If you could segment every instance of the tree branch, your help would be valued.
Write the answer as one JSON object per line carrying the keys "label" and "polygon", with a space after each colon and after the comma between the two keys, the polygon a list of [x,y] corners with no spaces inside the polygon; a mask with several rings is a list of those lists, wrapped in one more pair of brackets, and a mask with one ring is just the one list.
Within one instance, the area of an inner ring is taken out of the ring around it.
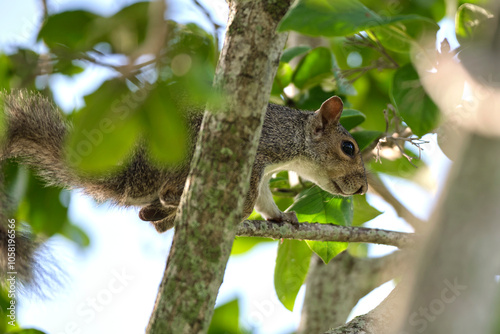
{"label": "tree branch", "polygon": [[236,232],[238,236],[243,236],[264,237],[278,239],[282,238],[287,239],[312,240],[321,241],[353,242],[361,242],[372,243],[396,246],[401,248],[413,245],[415,241],[414,234],[371,228],[342,226],[330,224],[308,223],[290,224],[256,220],[246,220],[239,225]]}
{"label": "tree branch", "polygon": [[313,254],[306,283],[307,287],[298,334],[321,333],[331,328],[344,324],[352,309],[360,299],[375,288],[404,272],[408,257],[408,251],[398,251],[379,258],[363,258],[355,257],[344,251],[326,264],[317,256]]}

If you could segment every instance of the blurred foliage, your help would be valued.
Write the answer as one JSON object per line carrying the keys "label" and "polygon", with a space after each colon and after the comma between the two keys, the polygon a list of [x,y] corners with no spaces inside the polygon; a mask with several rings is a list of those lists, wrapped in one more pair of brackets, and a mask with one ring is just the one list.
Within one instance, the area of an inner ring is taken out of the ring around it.
{"label": "blurred foliage", "polygon": [[238,298],[230,301],[215,308],[213,316],[208,330],[208,334],[245,334],[250,333],[241,327],[239,319],[239,303]]}
{"label": "blurred foliage", "polygon": [[380,15],[365,6],[359,0],[337,0],[333,1],[315,0],[299,0],[296,4],[286,15],[280,24],[279,30],[294,30],[307,35],[320,36],[345,36],[376,27],[380,26],[391,25],[396,26],[401,21],[408,21],[412,20],[423,21],[430,21],[430,19],[424,16],[416,15],[412,10],[411,14],[399,15]]}
{"label": "blurred foliage", "polygon": [[461,45],[456,51],[458,58],[471,76],[478,82],[483,85],[498,88],[500,80],[500,61],[496,46],[498,43],[498,6],[484,6],[465,3],[459,7],[455,20],[455,30],[457,38]]}
{"label": "blurred foliage", "polygon": [[465,3],[458,8],[455,23],[455,27],[457,39],[461,44],[465,44],[481,38],[483,36],[488,35],[494,31],[491,28],[488,24],[489,22],[494,23],[494,17],[493,13],[485,8],[469,3]]}
{"label": "blurred foliage", "polygon": [[[125,162],[137,140],[145,139],[154,161],[159,164],[175,164],[183,158],[186,151],[185,139],[187,135],[183,114],[189,108],[203,108],[205,101],[211,97],[211,85],[218,56],[217,39],[194,23],[182,24],[172,21],[165,22],[166,34],[151,34],[151,2],[138,2],[125,7],[113,15],[106,17],[82,9],[51,14],[46,17],[37,35],[39,43],[44,45],[42,53],[21,47],[8,54],[0,52],[0,89],[26,88],[40,91],[50,97],[53,93],[48,83],[52,76],[59,75],[76,79],[91,65],[111,70],[113,74],[93,92],[85,96],[85,106],[66,116],[75,125],[68,142],[68,161],[84,173],[104,173]],[[433,39],[446,9],[444,0],[393,1],[357,0],[298,0],[280,24],[280,31],[291,30],[323,39],[322,46],[294,45],[284,50],[272,88],[271,101],[300,109],[315,110],[330,96],[339,95],[346,106],[340,122],[351,132],[368,159],[365,164],[372,171],[415,181],[416,170],[390,141],[382,147],[398,152],[389,159],[382,157],[382,163],[375,162],[371,153],[380,138],[394,135],[421,136],[434,131],[439,125],[440,113],[421,86],[420,79],[411,62],[410,48],[422,48],[419,37],[426,35]],[[59,233],[82,246],[88,245],[90,241],[84,232],[67,219],[67,194],[55,188],[45,188],[29,171],[10,161],[4,168],[19,219],[28,224],[33,232],[49,236]],[[275,201],[281,210],[295,210],[301,221],[359,226],[381,214],[362,195],[349,198],[335,197],[304,181],[291,185],[288,172],[281,172],[270,183]],[[276,293],[285,307],[293,309],[296,296],[305,279],[311,254],[315,252],[326,262],[348,246],[344,243],[329,243],[286,240],[279,244],[275,276]],[[457,34],[460,42],[467,43],[483,33],[490,16],[482,1],[468,1],[473,4],[461,5],[456,17]],[[209,333],[242,333],[238,320],[238,301],[232,301],[216,309]],[[267,239],[249,238],[235,238],[232,255],[243,254]],[[350,249],[359,256],[366,254],[366,247],[357,245]],[[404,143],[399,143],[407,156],[416,157]],[[423,161],[413,159],[412,164],[425,169]],[[249,219],[263,219],[255,212]]]}
{"label": "blurred foliage", "polygon": [[[194,24],[182,25],[172,21],[165,21],[166,35],[153,36],[162,39],[157,41],[161,47],[158,54],[150,54],[145,45],[148,39],[148,24],[151,20],[150,2],[138,2],[126,7],[108,18],[83,10],[66,11],[47,16],[38,33],[38,41],[44,45],[46,50],[42,53],[20,47],[10,54],[0,53],[0,89],[26,88],[39,90],[50,97],[51,93],[48,77],[55,75],[76,76],[90,65],[103,67],[115,71],[112,76],[93,92],[86,96],[84,107],[67,116],[75,126],[68,139],[67,158],[70,164],[85,173],[102,173],[121,165],[130,156],[132,148],[139,139],[146,139],[154,162],[160,164],[172,164],[182,160],[186,151],[186,140],[187,133],[183,113],[188,105],[201,106],[210,95],[210,89],[218,53],[214,37]],[[91,242],[85,232],[69,221],[67,215],[68,193],[53,187],[46,187],[28,170],[9,160],[4,167],[8,188],[19,220],[26,223],[31,232],[49,237],[57,233],[62,234],[82,246],[86,246]],[[120,65],[116,65],[116,58],[124,59]],[[142,47],[145,54],[136,54]]]}

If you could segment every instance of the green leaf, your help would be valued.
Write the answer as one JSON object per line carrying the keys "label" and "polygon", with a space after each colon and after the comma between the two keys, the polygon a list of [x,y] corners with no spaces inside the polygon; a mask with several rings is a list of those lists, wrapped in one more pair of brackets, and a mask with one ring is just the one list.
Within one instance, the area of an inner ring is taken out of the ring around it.
{"label": "green leaf", "polygon": [[[69,222],[67,215],[68,209],[59,201],[61,189],[53,187],[45,187],[32,173],[28,173],[28,180],[22,185],[26,188],[20,191],[25,193],[19,204],[17,215],[20,221],[28,222],[34,234],[42,234],[48,237],[61,232]],[[18,176],[26,177],[22,175],[27,172],[24,168],[19,167],[18,172]]]}
{"label": "green leaf", "polygon": [[42,40],[52,49],[56,50],[64,55],[66,51],[90,51],[97,43],[106,43],[111,46],[111,52],[116,53],[123,53],[127,54],[137,50],[138,46],[144,41],[148,24],[148,12],[149,2],[138,2],[124,8],[110,17],[103,17],[83,10],[69,11],[49,16],[39,32],[38,39]]}
{"label": "green leaf", "polygon": [[291,66],[287,63],[280,63],[278,67],[276,76],[275,77],[273,82],[272,93],[273,94],[277,95],[282,94],[283,91],[291,82],[293,74],[293,70]]}
{"label": "green leaf", "polygon": [[38,36],[38,40],[43,40],[49,48],[58,48],[62,45],[76,51],[80,50],[82,51],[90,49],[94,45],[94,41],[89,38],[90,33],[93,23],[100,16],[80,9],[75,11],[67,11],[49,16],[41,28]]}
{"label": "green leaf", "polygon": [[364,114],[357,110],[351,109],[344,109],[341,116],[340,121],[341,125],[349,131],[350,130],[357,126],[365,121],[366,117]]}
{"label": "green leaf", "polygon": [[179,162],[184,158],[187,151],[187,132],[186,125],[181,114],[172,98],[169,90],[167,84],[159,84],[150,91],[150,92],[139,112],[145,125],[145,132],[148,138],[149,151],[154,161],[160,164],[174,164]]}
{"label": "green leaf", "polygon": [[131,93],[123,81],[115,79],[103,83],[100,88],[93,93],[85,97],[85,106],[76,114],[74,122],[75,126],[70,136],[67,147],[67,158],[69,163],[79,169],[86,172],[98,173],[116,169],[130,154],[133,145],[137,142],[137,138],[140,131],[140,124],[136,118],[136,109],[143,103],[145,91],[140,91],[136,94]]}
{"label": "green leaf", "polygon": [[359,131],[351,133],[351,134],[356,141],[359,147],[360,151],[361,151],[368,147],[373,141],[377,139],[381,136],[382,132],[378,131],[361,130],[363,131]]}
{"label": "green leaf", "polygon": [[335,94],[330,91],[325,91],[319,84],[306,91],[302,94],[299,95],[299,99],[297,102],[297,108],[304,110],[316,110],[320,107],[321,103],[325,101],[333,95]]}
{"label": "green leaf", "polygon": [[233,245],[231,251],[231,255],[238,255],[243,254],[249,251],[254,247],[259,244],[265,242],[274,242],[275,240],[267,238],[249,237],[236,237],[233,243]]}
{"label": "green leaf", "polygon": [[[12,62],[9,56],[0,53],[0,90],[9,90],[10,86],[10,80],[13,74],[14,75]],[[2,116],[0,114],[0,120]],[[3,107],[1,106],[0,106],[1,109]],[[3,133],[3,132],[0,132],[0,134]],[[0,99],[0,103],[2,102]],[[1,119],[0,122],[1,124]],[[1,127],[0,130],[1,131]]]}
{"label": "green leaf", "polygon": [[475,37],[480,37],[489,31],[485,31],[490,28],[486,22],[494,20],[494,15],[489,11],[479,6],[469,3],[465,3],[458,8],[455,19],[455,30],[458,41],[462,44],[470,41],[474,41]]}
{"label": "green leaf", "polygon": [[275,177],[272,177],[269,183],[271,188],[285,188],[289,189],[290,188],[288,171],[281,171],[276,174]]}
{"label": "green leaf", "polygon": [[383,213],[370,205],[366,200],[366,195],[362,196],[353,196],[353,202],[354,212],[352,226],[360,226],[364,223],[373,219]]}
{"label": "green leaf", "polygon": [[332,63],[333,73],[335,84],[335,92],[339,95],[347,95],[351,96],[353,95],[357,95],[357,93],[353,86],[346,77],[342,75],[336,56],[332,50]]}
{"label": "green leaf", "polygon": [[432,131],[438,126],[439,120],[439,111],[437,107],[427,94],[423,88],[418,75],[412,64],[407,64],[397,70],[394,76],[390,94],[394,104],[405,122],[411,128],[413,133],[418,136],[422,136]]}
{"label": "green leaf", "polygon": [[70,222],[66,223],[68,224],[65,224],[60,232],[61,234],[70,240],[74,242],[80,247],[82,248],[87,247],[90,245],[90,239],[84,230],[82,230],[79,226],[75,225]]}
{"label": "green leaf", "polygon": [[166,49],[167,63],[173,59],[176,55],[183,54],[196,58],[200,61],[206,61],[215,67],[217,59],[217,48],[213,36],[208,33],[195,24],[191,23],[184,25],[172,21],[168,21],[168,40]]}
{"label": "green leaf", "polygon": [[332,259],[336,256],[348,248],[348,242],[329,242],[311,241],[307,240],[306,243],[324,262],[326,264]]}
{"label": "green leaf", "polygon": [[[16,53],[9,55],[10,60],[11,64],[11,70],[14,77],[11,81],[14,88],[20,84],[24,87],[28,86],[30,84],[34,86],[29,87],[33,90],[35,90],[35,85],[34,81],[36,76],[32,74],[39,72],[40,61],[40,54],[28,49],[18,49]],[[19,83],[18,81],[22,81]]]}
{"label": "green leaf", "polygon": [[288,63],[289,62],[294,58],[296,57],[304,54],[311,50],[311,46],[295,46],[297,47],[293,47],[285,49],[281,57],[280,61],[284,63]]}
{"label": "green leaf", "polygon": [[[351,226],[353,218],[353,204],[352,197],[336,197],[317,187],[312,187],[300,193],[296,201],[289,209],[289,211],[295,211],[297,215],[298,220],[302,222],[315,222],[323,224],[331,223],[344,226]],[[338,254],[347,248],[347,243],[339,242],[328,242],[306,241],[310,248],[327,263]]]}
{"label": "green leaf", "polygon": [[319,47],[310,51],[299,63],[294,73],[292,80],[296,87],[303,89],[314,86],[318,84],[327,77],[333,76],[332,70],[333,66],[333,55],[330,50],[324,47]]}
{"label": "green leaf", "polygon": [[5,185],[4,189],[6,189],[9,195],[9,199],[11,204],[13,208],[17,208],[25,196],[28,190],[28,186],[30,181],[30,176],[31,172],[27,167],[22,165],[18,165],[14,160],[7,160],[3,165],[3,173],[5,181]]}
{"label": "green leaf", "polygon": [[140,44],[145,40],[149,17],[148,12],[149,6],[149,2],[142,1],[123,8],[118,12],[110,17],[96,19],[91,31],[88,35],[92,38],[94,45],[103,42],[108,43],[112,48],[111,52],[129,54],[137,50]]}
{"label": "green leaf", "polygon": [[[414,15],[410,19],[409,15],[404,22],[397,22],[393,24],[376,27],[367,32],[373,38],[372,39],[377,40],[387,49],[395,52],[407,54],[412,46],[417,46],[422,36],[426,36],[435,35],[439,29],[439,25],[434,21],[430,19]],[[376,35],[376,39],[374,38],[374,34]]]}
{"label": "green leaf", "polygon": [[[11,300],[8,296],[8,288],[9,288],[7,284],[2,284],[2,286],[0,286],[0,306],[2,310],[7,310],[7,309],[10,305],[10,300]],[[9,318],[7,318],[2,312],[2,319],[0,322],[0,333],[5,333],[8,331],[6,330],[7,326],[10,326],[9,330],[15,330],[20,327],[19,326],[16,321],[14,324],[14,327],[8,324]]]}
{"label": "green leaf", "polygon": [[68,59],[61,58],[55,63],[53,71],[59,73],[69,76],[75,75],[80,73],[84,71],[84,68],[80,66],[74,64],[71,60],[66,60]]}
{"label": "green leaf", "polygon": [[359,257],[363,258],[368,256],[368,244],[364,243],[349,243],[347,250],[349,254],[350,254],[355,257]]}
{"label": "green leaf", "polygon": [[344,226],[349,226],[352,222],[352,197],[337,197],[327,192],[316,186],[314,186],[301,192],[294,203],[288,210],[296,212],[299,221],[314,222],[325,224],[329,224],[331,223]]}
{"label": "green leaf", "polygon": [[[4,110],[5,106],[4,99],[4,95],[2,91],[2,87],[0,85],[0,148],[4,147],[5,144],[7,139],[6,134],[7,136],[7,128],[5,115],[6,115]],[[0,59],[0,67],[1,65],[1,57]]]}
{"label": "green leaf", "polygon": [[[436,21],[440,21],[445,14],[445,0],[430,0],[408,1],[389,2],[377,0],[362,0],[363,4],[381,15],[395,15],[416,14],[430,18]],[[467,0],[460,0],[465,1],[472,2]],[[477,0],[480,1],[484,0]]]}
{"label": "green leaf", "polygon": [[278,30],[281,31],[294,30],[307,35],[318,36],[344,36],[351,35],[357,32],[379,26],[412,19],[423,19],[417,15],[381,16],[364,6],[360,1],[354,0],[298,0],[295,6],[289,10],[279,25]]}
{"label": "green leaf", "polygon": [[387,75],[389,71],[380,72],[376,71],[370,71],[355,82],[354,86],[357,92],[358,92],[356,96],[350,96],[348,101],[352,104],[352,108],[362,111],[367,117],[363,124],[363,128],[372,130],[385,131],[386,127],[386,122],[382,111],[387,108],[387,104],[390,100],[389,95],[390,83],[392,79],[394,71],[392,71],[391,76]]}
{"label": "green leaf", "polygon": [[208,330],[208,334],[237,334],[241,333],[239,322],[239,310],[238,299],[234,299],[222,305],[218,306],[215,310]]}
{"label": "green leaf", "polygon": [[32,328],[28,329],[22,329],[18,331],[10,332],[8,333],[15,334],[45,334],[45,332]]}
{"label": "green leaf", "polygon": [[280,301],[288,310],[293,311],[294,304],[298,293],[305,280],[309,267],[311,256],[312,255],[311,251],[304,241],[294,240],[284,240],[278,247],[278,254],[276,259],[276,263],[274,277],[274,284],[277,296]]}

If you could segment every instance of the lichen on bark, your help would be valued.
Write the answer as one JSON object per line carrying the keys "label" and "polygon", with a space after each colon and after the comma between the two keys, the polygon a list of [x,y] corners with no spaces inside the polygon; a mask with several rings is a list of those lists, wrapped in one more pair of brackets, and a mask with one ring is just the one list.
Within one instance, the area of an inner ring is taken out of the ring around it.
{"label": "lichen on bark", "polygon": [[[230,10],[228,30],[217,68],[214,82],[215,90],[222,95],[223,103],[208,103],[186,185],[177,214],[175,235],[165,272],[148,328],[146,333],[205,333],[208,327],[238,224],[243,217],[244,194],[248,192],[250,174],[258,143],[265,110],[273,79],[287,35],[276,33],[276,27],[289,6],[290,0],[259,1],[247,0],[229,1]],[[270,15],[264,10],[271,4],[279,6],[281,15]],[[262,28],[258,31],[254,29],[258,26]]]}

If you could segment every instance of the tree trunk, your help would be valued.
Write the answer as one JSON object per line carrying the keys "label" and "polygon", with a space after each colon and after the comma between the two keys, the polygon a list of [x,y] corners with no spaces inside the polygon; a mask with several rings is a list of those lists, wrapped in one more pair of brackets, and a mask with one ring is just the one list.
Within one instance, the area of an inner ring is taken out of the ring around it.
{"label": "tree trunk", "polygon": [[448,189],[443,198],[442,204],[434,217],[437,223],[430,236],[427,244],[423,251],[422,261],[410,305],[408,316],[405,321],[405,333],[494,333],[492,327],[499,316],[495,307],[499,288],[493,276],[500,274],[500,259],[498,255],[498,245],[500,245],[500,226],[499,222],[500,212],[500,138],[489,138],[475,134],[466,146],[461,161],[456,162],[448,183]]}
{"label": "tree trunk", "polygon": [[286,38],[286,34],[278,34],[275,28],[290,6],[290,0],[234,0],[229,2],[230,9],[229,22],[224,45],[219,61],[214,84],[216,91],[221,93],[224,103],[208,103],[200,134],[176,220],[176,230],[166,269],[147,331],[149,333],[205,333],[209,325],[218,291],[221,284],[237,226],[243,218],[244,194],[248,193],[250,176],[273,79]]}

